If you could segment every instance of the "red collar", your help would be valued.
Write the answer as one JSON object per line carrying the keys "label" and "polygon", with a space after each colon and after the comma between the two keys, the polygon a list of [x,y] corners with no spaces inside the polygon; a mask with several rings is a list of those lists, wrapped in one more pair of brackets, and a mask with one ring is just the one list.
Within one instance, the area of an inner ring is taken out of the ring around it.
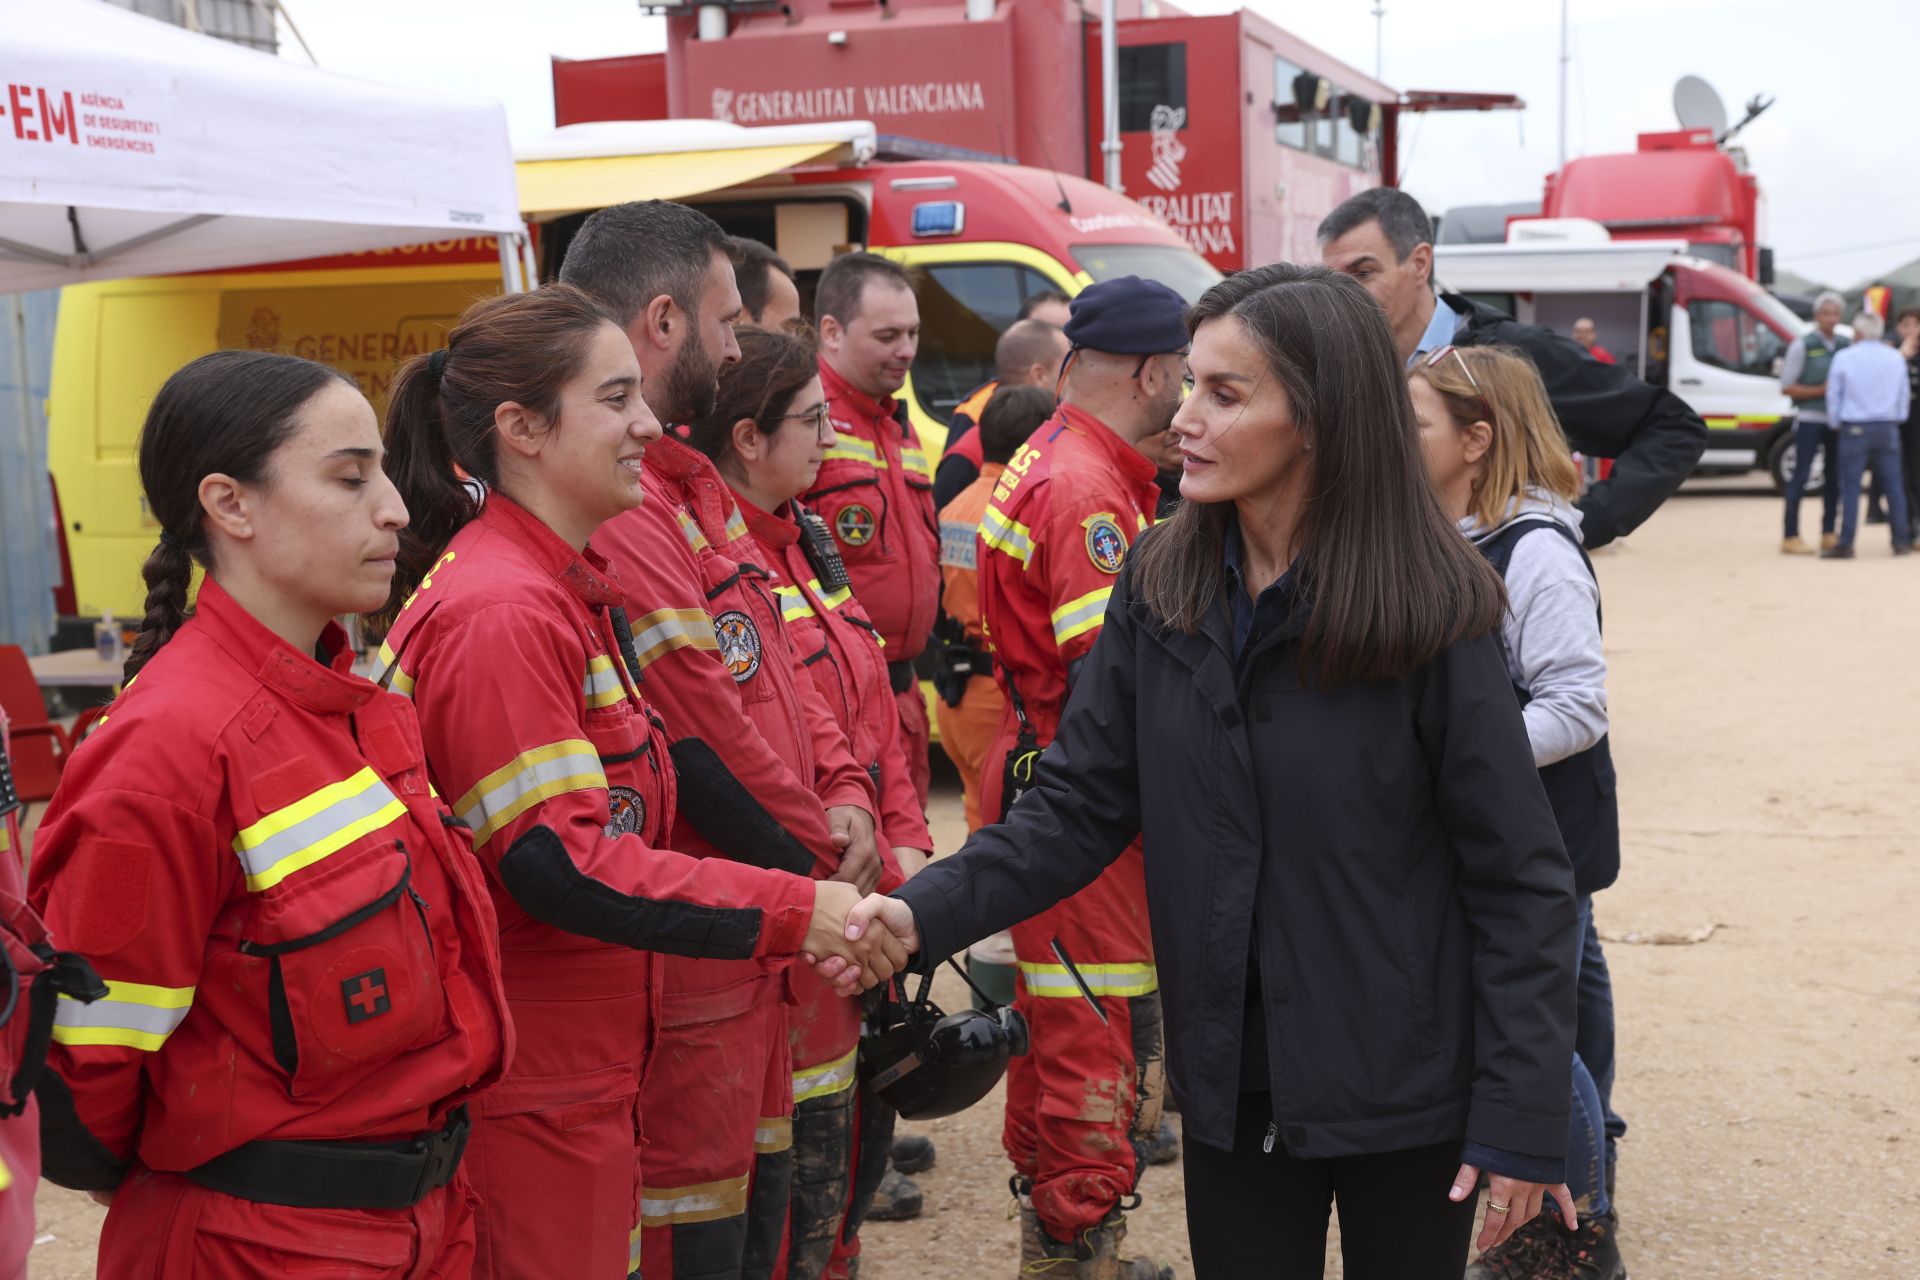
{"label": "red collar", "polygon": [[795,543],[799,537],[799,529],[792,516],[796,505],[791,502],[785,505],[783,515],[764,511],[734,489],[734,499],[752,535],[770,550],[781,551]]}
{"label": "red collar", "polygon": [[1142,486],[1154,485],[1157,475],[1155,465],[1136,449],[1124,441],[1100,419],[1075,405],[1063,401],[1059,407],[1058,418],[1069,429],[1097,443],[1124,477]]}
{"label": "red collar", "polygon": [[351,674],[353,655],[342,627],[330,621],[321,635],[320,650],[332,656],[327,666],[299,652],[255,618],[211,577],[206,577],[199,588],[193,622],[266,685],[313,712],[339,714],[349,713],[365,705],[377,690],[374,684]]}
{"label": "red collar", "polygon": [[876,400],[851,385],[822,356],[818,362],[821,379],[829,402],[843,401],[869,420],[885,419],[891,421],[897,407],[897,400],[891,396]]}
{"label": "red collar", "polygon": [[665,435],[647,448],[644,465],[679,488],[692,508],[693,518],[714,546],[723,546],[735,536],[728,531],[729,518],[736,499],[710,458],[684,441],[672,435]]}
{"label": "red collar", "polygon": [[620,605],[624,595],[608,562],[589,547],[579,554],[540,520],[497,490],[490,490],[477,520],[527,553],[545,572],[590,606]]}

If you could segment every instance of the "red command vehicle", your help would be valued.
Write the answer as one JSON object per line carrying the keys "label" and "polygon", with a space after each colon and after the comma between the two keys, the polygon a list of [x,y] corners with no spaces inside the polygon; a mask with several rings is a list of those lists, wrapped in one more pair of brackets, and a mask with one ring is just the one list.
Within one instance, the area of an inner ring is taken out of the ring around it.
{"label": "red command vehicle", "polygon": [[[873,121],[880,136],[942,147],[947,159],[999,160],[1096,179],[1103,173],[1100,27],[1094,14],[1069,0],[731,0],[727,3],[657,5],[669,15],[669,46],[663,54],[553,64],[557,123],[672,118],[761,126],[857,119]],[[1167,223],[1221,271],[1315,255],[1314,228],[1340,202],[1358,190],[1393,180],[1401,112],[1520,106],[1512,96],[1399,93],[1249,12],[1196,18],[1155,0],[1119,0],[1117,30],[1122,191]]]}

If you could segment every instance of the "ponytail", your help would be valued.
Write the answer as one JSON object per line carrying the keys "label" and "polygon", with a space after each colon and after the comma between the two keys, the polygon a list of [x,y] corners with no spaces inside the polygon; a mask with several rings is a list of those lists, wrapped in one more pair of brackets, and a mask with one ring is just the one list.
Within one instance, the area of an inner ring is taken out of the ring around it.
{"label": "ponytail", "polygon": [[452,539],[480,511],[476,484],[490,490],[500,487],[494,416],[500,404],[515,402],[546,422],[549,431],[558,427],[561,390],[585,363],[594,335],[614,321],[579,289],[555,283],[524,294],[495,296],[472,304],[449,334],[446,348],[409,360],[394,382],[385,421],[386,469],[412,516],[402,536],[392,591],[385,607],[367,617],[374,632],[385,632]]}
{"label": "ponytail", "polygon": [[193,561],[171,534],[164,534],[143,565],[142,572],[147,588],[143,617],[124,666],[122,685],[131,681],[151,658],[179,629],[190,615],[188,597]]}

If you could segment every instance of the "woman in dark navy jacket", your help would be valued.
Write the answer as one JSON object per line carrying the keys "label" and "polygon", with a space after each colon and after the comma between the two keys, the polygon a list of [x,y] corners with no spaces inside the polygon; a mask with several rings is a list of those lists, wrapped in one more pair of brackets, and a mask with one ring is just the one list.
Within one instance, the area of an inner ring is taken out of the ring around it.
{"label": "woman in dark navy jacket", "polygon": [[1056,739],[1012,814],[887,898],[871,897],[856,910],[849,932],[876,921],[938,959],[1089,884],[1137,832],[1144,832],[1150,907],[1165,1007],[1169,1082],[1184,1115],[1189,1226],[1199,1280],[1320,1276],[1329,1204],[1338,1205],[1348,1280],[1457,1280],[1466,1257],[1479,1175],[1491,1180],[1481,1248],[1517,1229],[1552,1196],[1573,1225],[1563,1174],[1574,1014],[1575,910],[1571,872],[1494,636],[1505,600],[1498,578],[1454,531],[1429,487],[1404,379],[1382,314],[1356,283],[1326,271],[1278,264],[1215,285],[1191,312],[1193,392],[1173,425],[1183,439],[1182,507],[1131,552]]}

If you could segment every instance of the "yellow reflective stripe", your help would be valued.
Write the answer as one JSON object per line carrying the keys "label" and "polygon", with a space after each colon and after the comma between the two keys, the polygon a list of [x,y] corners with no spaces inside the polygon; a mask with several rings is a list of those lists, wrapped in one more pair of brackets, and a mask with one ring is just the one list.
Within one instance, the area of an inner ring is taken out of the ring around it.
{"label": "yellow reflective stripe", "polygon": [[690,547],[697,552],[706,548],[710,545],[696,522],[684,509],[676,510],[677,522]]}
{"label": "yellow reflective stripe", "polygon": [[793,1095],[795,1104],[814,1098],[832,1095],[852,1088],[855,1083],[857,1048],[829,1062],[796,1069],[793,1074]]}
{"label": "yellow reflective stripe", "polygon": [[920,472],[930,478],[933,473],[927,454],[923,448],[915,445],[905,445],[902,449],[902,458],[904,465]]}
{"label": "yellow reflective stripe", "polygon": [[196,987],[175,988],[109,980],[105,997],[86,1005],[63,994],[56,1003],[52,1036],[55,1042],[71,1046],[116,1046],[156,1052],[184,1019],[192,1003]]}
{"label": "yellow reflective stripe", "polygon": [[725,526],[729,541],[735,541],[746,536],[749,530],[737,507],[730,508]]}
{"label": "yellow reflective stripe", "polygon": [[864,462],[877,469],[886,469],[888,464],[874,443],[852,433],[836,432],[836,442],[826,450],[822,461],[841,460],[851,460]]}
{"label": "yellow reflective stripe", "polygon": [[1052,625],[1057,645],[1064,645],[1069,641],[1099,626],[1103,618],[1112,590],[1111,585],[1091,592],[1065,604],[1052,612]]}
{"label": "yellow reflective stripe", "polygon": [[648,613],[632,623],[637,660],[641,670],[674,649],[692,647],[717,652],[719,647],[712,619],[704,610],[661,609]]}
{"label": "yellow reflective stripe", "polygon": [[643,1186],[641,1192],[642,1227],[656,1227],[712,1221],[745,1214],[749,1175],[743,1175],[690,1186],[654,1189]]}
{"label": "yellow reflective stripe", "polygon": [[637,1225],[630,1231],[628,1273],[630,1277],[639,1274],[642,1252],[643,1225]]}
{"label": "yellow reflective stripe", "polygon": [[789,1150],[793,1144],[791,1116],[759,1118],[755,1127],[754,1148],[757,1154],[770,1154]]}
{"label": "yellow reflective stripe", "polygon": [[1024,564],[1030,560],[1032,549],[1030,530],[1025,526],[1009,518],[990,504],[986,509],[979,527],[979,538],[989,548],[1003,552]]}
{"label": "yellow reflective stripe", "polygon": [[1136,511],[1136,531],[1143,531],[1149,527],[1149,520],[1145,513]]}
{"label": "yellow reflective stripe", "polygon": [[10,827],[4,820],[0,820],[0,853],[11,852],[12,844]]}
{"label": "yellow reflective stripe", "polygon": [[565,740],[525,752],[480,780],[453,808],[471,830],[473,843],[478,847],[527,809],[553,796],[574,791],[604,789],[607,784],[595,747],[585,740]]}
{"label": "yellow reflective stripe", "polygon": [[802,617],[814,616],[814,611],[805,594],[799,587],[789,586],[775,587],[775,593],[780,602],[783,621],[792,622]]}
{"label": "yellow reflective stripe", "polygon": [[[1158,990],[1156,966],[1146,963],[1121,963],[1117,964],[1082,964],[1077,966],[1079,974],[1094,995],[1120,997],[1144,995]],[[1081,989],[1064,965],[1022,962],[1017,963],[1029,995],[1038,998],[1082,998]]]}
{"label": "yellow reflective stripe", "polygon": [[405,812],[404,806],[367,766],[350,777],[327,786],[261,818],[237,834],[231,845],[245,868],[247,889],[258,892],[270,888],[294,873],[321,860],[367,834],[398,820]]}
{"label": "yellow reflective stripe", "polygon": [[582,688],[586,706],[590,708],[602,708],[618,702],[624,697],[625,690],[611,658],[606,655],[595,655],[589,659],[587,669]]}
{"label": "yellow reflective stripe", "polygon": [[1780,421],[1780,415],[1764,414],[1740,414],[1736,415],[1704,415],[1705,424],[1711,429],[1729,430],[1734,429],[1758,429],[1770,427]]}
{"label": "yellow reflective stripe", "polygon": [[379,648],[377,661],[379,669],[378,676],[383,676],[391,668],[392,676],[389,687],[393,693],[412,699],[416,680],[397,666],[397,655],[389,643],[383,642]]}

